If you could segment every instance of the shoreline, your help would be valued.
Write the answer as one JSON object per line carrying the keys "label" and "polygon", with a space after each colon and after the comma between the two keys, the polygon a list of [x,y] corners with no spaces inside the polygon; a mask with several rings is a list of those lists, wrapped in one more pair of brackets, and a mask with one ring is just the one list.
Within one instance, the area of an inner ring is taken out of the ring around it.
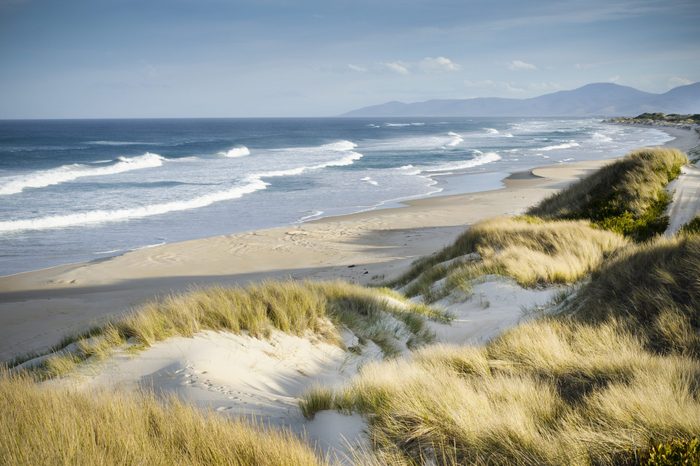
{"label": "shoreline", "polygon": [[[400,205],[350,214],[322,218],[299,224],[167,244],[151,248],[134,250],[117,256],[0,277],[0,361],[32,351],[41,351],[58,342],[65,334],[78,332],[107,319],[122,314],[147,299],[197,286],[216,284],[243,284],[253,281],[284,278],[326,280],[341,279],[362,284],[379,282],[400,272],[415,258],[431,253],[450,243],[472,223],[489,217],[517,214],[557,190],[614,159],[607,159],[537,167],[528,171],[512,173],[502,181],[504,186],[494,190],[461,194],[437,195],[404,201]],[[696,132],[674,128],[664,128],[674,139],[664,144],[686,150],[698,145],[700,138]]]}

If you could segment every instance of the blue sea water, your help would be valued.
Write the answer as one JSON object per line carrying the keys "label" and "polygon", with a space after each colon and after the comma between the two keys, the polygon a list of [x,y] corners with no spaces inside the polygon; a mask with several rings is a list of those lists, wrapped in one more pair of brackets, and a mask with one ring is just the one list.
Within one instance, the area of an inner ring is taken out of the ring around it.
{"label": "blue sea water", "polygon": [[542,165],[614,157],[641,145],[658,145],[672,138],[658,129],[607,125],[596,119],[456,118],[369,119],[201,119],[0,121],[0,276],[66,263],[98,259],[157,244],[302,222],[318,218],[396,205],[401,200],[432,195],[495,189],[509,172]]}

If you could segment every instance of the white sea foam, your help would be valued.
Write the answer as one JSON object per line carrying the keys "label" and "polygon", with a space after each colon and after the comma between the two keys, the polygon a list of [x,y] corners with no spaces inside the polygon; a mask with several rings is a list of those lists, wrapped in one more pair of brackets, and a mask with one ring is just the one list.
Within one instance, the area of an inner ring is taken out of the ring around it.
{"label": "white sea foam", "polygon": [[600,132],[594,132],[591,137],[593,141],[600,142],[612,142],[612,138]]}
{"label": "white sea foam", "polygon": [[182,201],[176,201],[115,210],[96,210],[64,215],[47,216],[34,219],[25,219],[0,222],[0,232],[10,232],[26,230],[42,230],[128,220],[141,218],[173,212],[200,208],[222,201],[235,199],[267,187],[267,183],[258,180],[248,180],[246,184],[240,185],[229,189],[208,194]]}
{"label": "white sea foam", "polygon": [[410,164],[409,165],[405,165],[398,168],[398,170],[402,171],[405,175],[418,175],[423,172],[422,171],[421,169],[417,168]]}
{"label": "white sea foam", "polygon": [[240,146],[238,147],[234,147],[226,151],[219,152],[218,155],[229,158],[233,158],[242,157],[250,155],[250,150],[245,146]]}
{"label": "white sea foam", "polygon": [[464,141],[463,137],[460,135],[454,132],[448,132],[448,136],[452,137],[451,138],[450,141],[445,145],[449,147],[454,147],[458,145]]}
{"label": "white sea foam", "polygon": [[80,164],[65,165],[52,169],[36,171],[28,174],[0,179],[0,195],[8,195],[20,193],[26,188],[40,188],[55,185],[85,177],[112,175],[134,170],[158,167],[162,165],[165,159],[158,154],[146,153],[137,157],[120,157],[111,165],[98,167]]}
{"label": "white sea foam", "polygon": [[309,220],[320,217],[320,216],[324,214],[324,211],[317,210],[308,215],[302,217],[296,222],[298,223],[302,223]]}
{"label": "white sea foam", "polygon": [[115,253],[120,252],[123,250],[121,249],[114,249],[112,250],[100,251],[93,253],[96,255],[114,254]]}
{"label": "white sea foam", "polygon": [[493,136],[510,138],[514,137],[512,133],[508,132],[502,132],[494,128],[484,128],[484,130],[488,136]]}
{"label": "white sea foam", "polygon": [[387,127],[402,127],[419,126],[423,126],[426,124],[422,122],[412,122],[410,123],[385,123],[384,126]]}
{"label": "white sea foam", "polygon": [[361,181],[363,181],[369,184],[374,186],[378,186],[379,184],[377,181],[368,176],[366,177],[361,178]]}
{"label": "white sea foam", "polygon": [[451,133],[440,133],[417,136],[419,135],[387,139],[379,141],[365,142],[365,146],[374,149],[397,151],[436,150],[434,149],[448,150],[461,143],[463,139],[462,135],[450,132]]}
{"label": "white sea foam", "polygon": [[250,175],[250,179],[255,179],[276,177],[300,175],[308,171],[313,171],[325,168],[351,165],[356,161],[362,158],[363,154],[353,151],[356,146],[352,141],[342,140],[336,142],[322,145],[317,147],[313,147],[286,149],[278,149],[275,151],[288,152],[300,152],[313,155],[334,154],[345,154],[341,157],[316,164],[302,166],[286,169],[261,172]]}
{"label": "white sea foam", "polygon": [[236,199],[240,198],[247,194],[266,189],[269,184],[262,179],[266,178],[298,175],[310,170],[318,170],[328,167],[346,166],[361,158],[363,154],[350,150],[356,148],[355,144],[349,141],[342,140],[337,142],[309,148],[295,148],[294,151],[302,150],[307,152],[330,155],[340,154],[342,156],[319,163],[280,170],[260,172],[247,175],[240,184],[228,189],[207,194],[188,199],[114,210],[95,210],[72,214],[47,216],[33,219],[21,219],[0,222],[0,232],[10,232],[28,230],[42,230],[129,220],[164,214],[172,212],[202,208],[218,202]]}
{"label": "white sea foam", "polygon": [[501,159],[500,155],[495,152],[488,152],[484,153],[479,150],[475,151],[476,155],[473,159],[447,163],[434,168],[426,169],[425,172],[440,172],[456,170],[462,170],[494,162]]}
{"label": "white sea foam", "polygon": [[546,146],[538,149],[538,150],[543,151],[562,150],[580,146],[580,144],[574,141],[569,142],[556,145]]}

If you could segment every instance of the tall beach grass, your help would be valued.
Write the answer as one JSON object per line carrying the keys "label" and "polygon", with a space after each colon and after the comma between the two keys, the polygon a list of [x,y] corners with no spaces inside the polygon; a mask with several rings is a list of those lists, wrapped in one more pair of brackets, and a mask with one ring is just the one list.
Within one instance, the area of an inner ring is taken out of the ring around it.
{"label": "tall beach grass", "polygon": [[681,167],[688,162],[687,155],[676,149],[659,147],[638,149],[632,152],[625,157],[604,167],[566,189],[559,191],[528,211],[528,214],[546,219],[586,219],[603,228],[623,234],[637,240],[646,240],[665,231],[669,220],[664,214],[666,207],[672,198],[665,189],[668,183],[679,176]]}
{"label": "tall beach grass", "polygon": [[305,442],[292,434],[264,428],[240,421],[233,421],[211,413],[202,413],[174,399],[164,403],[148,395],[122,395],[114,393],[79,393],[61,389],[42,387],[26,376],[0,371],[0,464],[21,466],[92,465],[229,465],[243,466],[256,465],[276,466],[285,464],[316,466],[325,464]]}
{"label": "tall beach grass", "polygon": [[[33,359],[21,366],[47,378],[63,375],[88,358],[102,359],[108,356],[117,348],[128,346],[132,350],[145,348],[173,336],[190,337],[203,330],[225,331],[235,333],[243,332],[254,337],[266,338],[274,329],[299,336],[311,331],[327,340],[341,344],[336,326],[347,326],[361,339],[374,341],[389,356],[401,352],[399,337],[395,332],[403,330],[410,335],[405,343],[410,347],[416,347],[431,341],[433,336],[425,324],[425,318],[450,319],[446,314],[423,305],[414,303],[393,290],[365,288],[343,282],[286,282],[266,282],[245,287],[212,287],[169,296],[147,303],[125,317],[95,328],[83,334],[66,338],[47,355]],[[21,358],[12,365],[20,368]]]}
{"label": "tall beach grass", "polygon": [[[584,221],[546,221],[534,217],[498,218],[477,223],[459,237],[454,244],[433,255],[417,261],[406,274],[398,279],[393,285],[407,284],[405,291],[409,296],[422,295],[430,302],[457,288],[468,291],[471,280],[481,275],[498,274],[513,278],[522,286],[529,287],[549,284],[572,283],[579,280],[596,268],[607,257],[628,243],[626,239],[615,233],[594,228]],[[434,283],[442,278],[446,279],[443,288],[436,288]]]}
{"label": "tall beach grass", "polygon": [[417,351],[412,358],[368,364],[346,387],[336,390],[314,389],[301,404],[304,414],[314,416],[315,406],[368,414],[371,425],[371,436],[379,455],[392,459],[393,464],[507,464],[540,465],[642,464],[670,445],[700,462],[700,450],[693,450],[694,438],[700,436],[700,361],[697,353],[700,263],[700,236],[684,236],[635,245],[593,274],[590,283],[582,288],[566,312],[518,325],[482,347],[432,346]]}

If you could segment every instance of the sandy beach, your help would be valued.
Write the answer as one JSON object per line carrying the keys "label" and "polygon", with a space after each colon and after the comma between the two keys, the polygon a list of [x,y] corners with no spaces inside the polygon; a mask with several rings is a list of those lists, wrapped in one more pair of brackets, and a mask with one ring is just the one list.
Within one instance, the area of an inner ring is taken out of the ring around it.
{"label": "sandy beach", "polygon": [[[502,189],[477,193],[434,197],[406,202],[404,207],[377,210],[290,226],[176,243],[134,251],[106,260],[62,266],[0,278],[0,359],[6,360],[23,353],[45,350],[66,334],[80,331],[107,319],[126,312],[149,298],[199,285],[214,284],[242,284],[252,281],[275,278],[314,279],[342,279],[362,284],[382,281],[399,273],[414,259],[433,252],[450,242],[470,224],[489,217],[518,214],[550,194],[610,161],[603,160],[545,166],[523,173],[515,173],[504,180]],[[677,138],[666,145],[686,150],[698,145],[698,134],[693,131],[670,128],[665,130]]]}

